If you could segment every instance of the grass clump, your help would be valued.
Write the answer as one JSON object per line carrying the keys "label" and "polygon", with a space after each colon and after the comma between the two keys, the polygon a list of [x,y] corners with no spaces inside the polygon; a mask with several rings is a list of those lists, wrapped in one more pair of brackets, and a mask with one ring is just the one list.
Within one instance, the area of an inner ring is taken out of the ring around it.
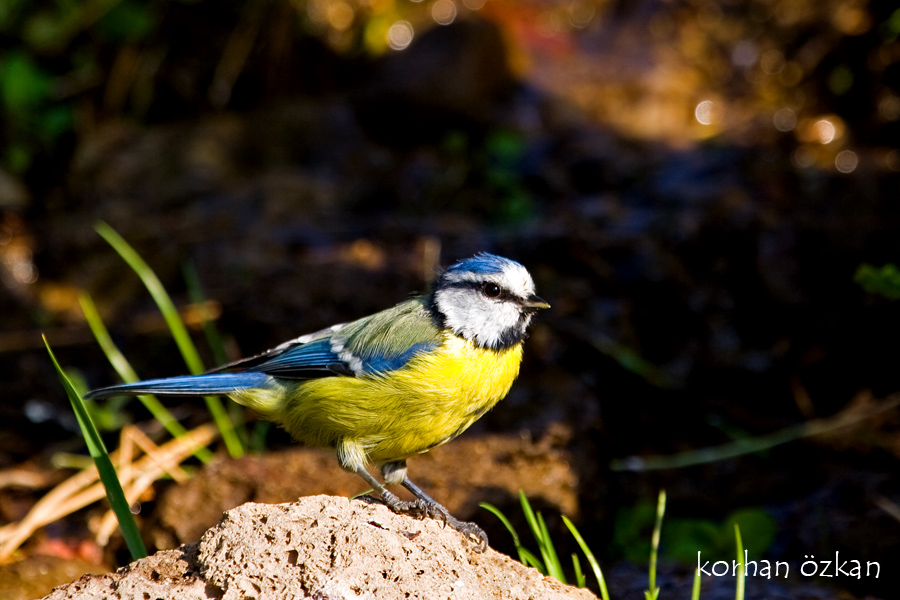
{"label": "grass clump", "polygon": [[[507,517],[495,506],[485,503],[479,505],[496,516],[510,533],[520,561],[524,564],[535,568],[545,575],[554,577],[563,583],[567,583],[562,565],[541,513],[533,510],[524,493],[520,491],[519,496],[524,516],[539,548],[537,555],[525,547],[520,537]],[[649,550],[648,587],[644,592],[645,600],[660,600],[660,589],[657,583],[657,568],[666,503],[666,495],[664,490],[659,492]],[[578,530],[568,517],[563,515],[562,520],[574,538],[591,567],[598,584],[602,600],[610,600],[610,595],[600,566],[594,555]],[[740,525],[736,522],[729,522],[733,527],[737,559],[740,564],[737,571],[735,594],[735,600],[745,600],[745,573],[743,563],[744,547],[740,532]],[[575,586],[584,588],[586,583],[578,555],[574,553],[571,555]],[[701,572],[697,568],[694,572],[691,595],[691,600],[700,600],[701,584]]]}

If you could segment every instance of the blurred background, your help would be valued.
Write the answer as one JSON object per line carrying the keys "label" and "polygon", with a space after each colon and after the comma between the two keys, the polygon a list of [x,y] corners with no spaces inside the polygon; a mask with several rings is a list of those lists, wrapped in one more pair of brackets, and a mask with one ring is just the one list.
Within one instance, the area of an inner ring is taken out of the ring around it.
{"label": "blurred background", "polygon": [[[562,539],[561,512],[573,517],[603,563],[614,596],[642,589],[655,495],[665,487],[669,500],[663,535],[663,592],[690,585],[691,555],[731,560],[730,523],[738,512],[755,525],[743,536],[761,558],[791,563],[788,580],[749,580],[748,598],[888,598],[900,585],[900,419],[893,394],[900,390],[900,141],[900,10],[889,0],[110,0],[62,1],[4,0],[0,5],[0,376],[0,524],[17,521],[69,471],[56,470],[59,455],[84,451],[76,423],[41,342],[43,331],[63,364],[89,388],[118,382],[84,321],[78,293],[89,292],[117,343],[143,378],[185,373],[170,335],[138,278],[93,229],[99,220],[110,224],[148,261],[186,316],[195,308],[183,270],[194,269],[230,359],[251,355],[297,335],[374,312],[427,288],[437,267],[484,250],[523,262],[553,309],[541,314],[526,346],[522,375],[509,397],[456,442],[410,462],[413,477],[462,518],[482,523],[496,548],[512,552],[508,534],[477,502],[489,500],[520,524],[516,493],[523,488]],[[364,492],[352,478],[344,484],[333,458],[292,448],[284,433],[264,430],[267,455],[214,462],[183,486],[161,481],[141,498],[139,519],[151,550],[197,540],[197,506],[209,507],[208,528],[224,510],[250,499],[285,502],[300,494]],[[102,549],[91,540],[97,505],[39,530],[0,572],[0,580],[27,582],[51,571],[58,583],[121,563],[121,541]],[[830,560],[837,551],[844,560],[879,561],[880,577],[814,579],[798,575],[805,554]],[[111,448],[121,425],[132,421],[162,439],[140,404],[124,406],[107,431]],[[700,463],[697,450],[750,440],[733,456]],[[201,401],[171,407],[187,426],[207,420]],[[216,363],[195,317],[193,331],[208,368]]]}

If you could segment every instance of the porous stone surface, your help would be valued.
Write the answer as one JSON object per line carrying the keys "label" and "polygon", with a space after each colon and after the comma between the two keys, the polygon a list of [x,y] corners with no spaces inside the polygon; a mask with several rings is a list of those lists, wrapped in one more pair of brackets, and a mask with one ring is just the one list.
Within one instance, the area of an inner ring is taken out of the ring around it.
{"label": "porous stone surface", "polygon": [[55,589],[46,600],[101,598],[154,600],[233,599],[272,600],[314,598],[324,600],[365,599],[544,599],[595,598],[589,591],[569,587],[490,549],[481,554],[458,533],[431,519],[418,520],[395,514],[381,504],[326,496],[312,496],[285,505],[247,503],[225,513],[218,525],[208,530],[198,544],[189,544],[142,559],[112,573],[98,576],[87,575],[74,582]]}

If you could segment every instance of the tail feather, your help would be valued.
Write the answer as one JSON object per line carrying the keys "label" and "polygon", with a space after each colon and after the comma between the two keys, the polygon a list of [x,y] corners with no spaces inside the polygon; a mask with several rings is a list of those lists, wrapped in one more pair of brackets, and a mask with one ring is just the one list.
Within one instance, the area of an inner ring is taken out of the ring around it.
{"label": "tail feather", "polygon": [[155,379],[107,387],[92,391],[85,395],[85,399],[93,399],[124,395],[132,396],[146,394],[153,394],[167,396],[189,396],[226,394],[243,389],[264,387],[270,376],[259,372],[245,372],[241,373],[220,373],[192,376],[182,376],[169,378]]}

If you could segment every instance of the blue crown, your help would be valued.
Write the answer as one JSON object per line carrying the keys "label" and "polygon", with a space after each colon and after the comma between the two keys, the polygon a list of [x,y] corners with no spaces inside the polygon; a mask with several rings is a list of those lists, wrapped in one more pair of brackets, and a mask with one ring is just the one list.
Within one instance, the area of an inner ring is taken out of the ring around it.
{"label": "blue crown", "polygon": [[447,271],[462,271],[471,272],[479,274],[498,274],[513,266],[521,266],[516,262],[506,258],[487,253],[478,253],[474,257],[462,260],[449,267]]}

